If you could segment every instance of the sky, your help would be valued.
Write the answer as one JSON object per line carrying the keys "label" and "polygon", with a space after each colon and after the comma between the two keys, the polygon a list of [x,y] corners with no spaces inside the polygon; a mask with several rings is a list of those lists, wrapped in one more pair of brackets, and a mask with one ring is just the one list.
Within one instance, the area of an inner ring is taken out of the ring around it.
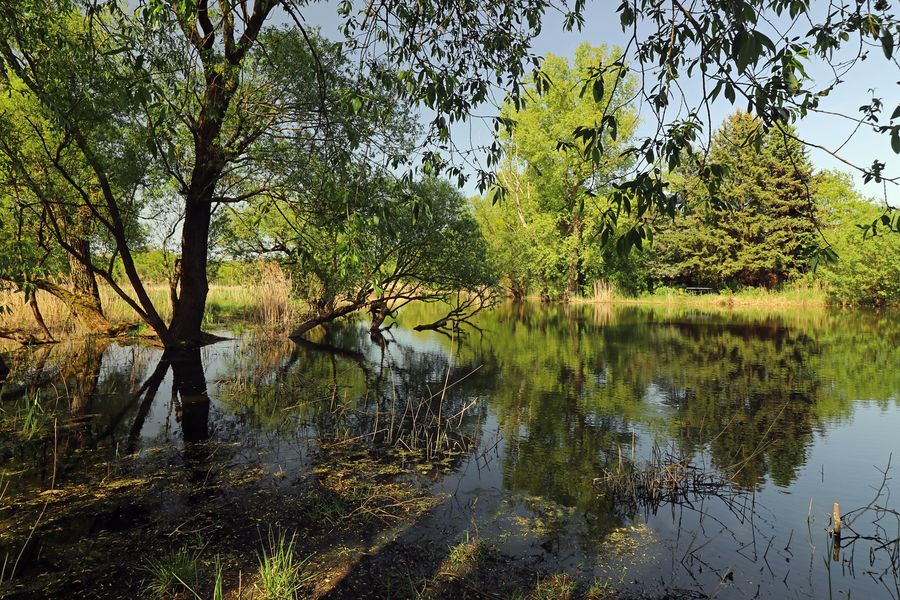
{"label": "sky", "polygon": [[[854,134],[855,123],[830,115],[812,114],[796,124],[799,136],[806,141],[838,151],[841,157],[859,166],[869,167],[876,158],[886,164],[885,173],[890,176],[900,176],[900,156],[891,150],[889,137],[862,128]],[[885,103],[885,121],[900,100],[900,74],[895,63],[888,62],[877,48],[868,60],[858,63],[833,93],[822,101],[822,110],[859,116],[858,107],[868,103],[872,96],[881,97]],[[595,45],[603,44],[623,46],[627,41],[620,28],[618,15],[615,11],[616,3],[605,0],[595,0],[586,6],[584,27],[580,31],[564,32],[561,14],[547,13],[542,26],[542,33],[534,42],[534,51],[539,55],[553,54],[573,58],[578,45],[585,42]],[[851,172],[858,188],[865,195],[900,207],[900,186],[892,184],[863,183],[862,175],[822,150],[810,148],[810,158],[817,169],[835,168]],[[333,39],[340,39],[340,19],[336,12],[336,1],[308,4],[303,10],[303,16],[309,24],[320,27],[324,35]],[[454,134],[461,146],[466,147],[471,139],[475,145],[490,144],[492,131],[485,122],[473,121],[456,127]],[[720,96],[711,111],[713,129],[725,118],[741,106],[733,106]],[[680,83],[688,95],[699,92],[699,81],[683,78]],[[812,62],[806,70],[814,79],[827,75],[822,65]],[[644,119],[638,135],[649,133],[650,119]],[[793,33],[803,35],[808,27],[797,26]],[[474,193],[474,184],[470,183],[465,191]]]}

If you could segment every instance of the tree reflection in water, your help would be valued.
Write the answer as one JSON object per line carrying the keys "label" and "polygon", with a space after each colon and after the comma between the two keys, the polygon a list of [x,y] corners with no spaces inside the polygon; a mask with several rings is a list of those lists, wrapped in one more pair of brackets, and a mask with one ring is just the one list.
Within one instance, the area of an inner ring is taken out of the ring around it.
{"label": "tree reflection in water", "polygon": [[[35,393],[64,412],[59,421],[67,423],[57,445],[61,479],[75,479],[93,463],[124,450],[135,452],[177,440],[168,434],[169,410],[174,416],[191,482],[206,481],[215,443],[239,441],[238,447],[278,454],[299,441],[341,447],[360,444],[401,465],[415,464],[436,488],[453,491],[455,508],[444,504],[423,524],[441,531],[462,532],[476,519],[482,531],[541,531],[548,545],[540,551],[562,558],[568,552],[585,560],[632,524],[666,528],[655,516],[597,490],[593,479],[621,463],[638,471],[654,446],[663,446],[733,482],[737,493],[778,498],[777,491],[795,492],[822,434],[847,428],[856,413],[872,403],[890,416],[900,390],[900,327],[889,313],[785,313],[776,316],[684,310],[517,304],[500,307],[477,316],[478,331],[452,340],[438,334],[412,332],[401,324],[374,337],[365,324],[347,323],[296,343],[256,331],[204,350],[166,354],[140,347],[74,345],[5,357],[9,371],[0,393],[4,407],[27,401]],[[2,442],[8,460],[20,465],[47,463],[54,453],[51,434],[23,443]],[[871,462],[883,465],[891,449],[891,440],[870,437],[851,440],[849,450],[884,454]],[[840,488],[841,501],[850,508],[869,499]],[[426,308],[410,306],[410,323],[427,321]],[[744,544],[748,529],[725,534],[735,548]],[[692,551],[685,554],[685,565],[705,565]],[[168,380],[173,388],[168,403],[158,396]],[[788,532],[807,526],[805,522],[778,525]],[[518,522],[523,513],[540,524]],[[842,471],[832,477],[851,478],[856,474]],[[510,551],[532,552],[527,543]],[[770,522],[754,517],[756,528]],[[775,540],[770,531],[757,540]]]}

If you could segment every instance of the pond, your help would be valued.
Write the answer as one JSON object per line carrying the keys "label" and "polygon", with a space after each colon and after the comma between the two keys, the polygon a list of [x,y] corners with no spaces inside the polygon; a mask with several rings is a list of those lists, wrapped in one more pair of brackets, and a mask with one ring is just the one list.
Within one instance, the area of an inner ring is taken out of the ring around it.
{"label": "pond", "polygon": [[[482,313],[459,334],[413,331],[412,325],[433,320],[430,306],[409,306],[383,337],[371,338],[366,322],[338,324],[298,344],[270,331],[217,331],[228,339],[172,359],[146,343],[79,341],[4,354],[7,374],[0,390],[0,558],[5,557],[0,591],[12,597],[41,597],[53,590],[90,598],[140,593],[152,555],[185,542],[230,558],[229,588],[245,585],[235,573],[253,571],[258,543],[275,528],[303,532],[299,545],[321,575],[310,593],[324,597],[455,597],[477,585],[494,586],[488,596],[528,594],[539,577],[562,573],[581,591],[618,590],[625,595],[704,597],[900,598],[900,528],[891,461],[900,461],[900,323],[897,312],[816,311],[765,313],[662,307],[594,305],[506,304]],[[441,578],[454,546],[478,538],[492,549],[486,573]],[[844,525],[837,549],[830,534],[834,503],[839,503]],[[390,490],[389,501],[359,494],[372,484]]]}

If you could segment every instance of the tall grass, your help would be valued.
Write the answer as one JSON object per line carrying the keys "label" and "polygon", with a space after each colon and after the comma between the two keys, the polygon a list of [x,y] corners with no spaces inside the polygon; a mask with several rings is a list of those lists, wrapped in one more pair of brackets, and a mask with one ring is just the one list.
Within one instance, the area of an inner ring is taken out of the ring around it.
{"label": "tall grass", "polygon": [[684,288],[670,287],[658,287],[651,293],[645,293],[631,297],[621,294],[614,285],[603,281],[594,281],[591,297],[581,300],[586,303],[641,304],[659,304],[712,308],[755,307],[767,308],[792,307],[822,307],[828,305],[828,292],[820,283],[797,283],[774,291],[763,288],[746,288],[736,291],[724,290],[714,293],[698,295],[689,294]]}
{"label": "tall grass", "polygon": [[38,396],[36,394],[33,398],[29,399],[17,416],[17,420],[20,423],[18,428],[21,434],[28,439],[31,439],[38,435],[44,428],[48,420],[46,414]]}
{"label": "tall grass", "polygon": [[[246,282],[238,284],[210,284],[207,300],[206,326],[231,321],[249,322],[273,326],[288,325],[299,315],[298,305],[291,297],[293,283],[289,275],[282,270],[279,264],[271,261],[261,261],[255,264],[255,274],[251,273]],[[26,304],[23,294],[8,289],[0,289],[0,328],[20,331],[26,333],[38,333],[39,329],[30,307]],[[45,291],[37,291],[37,300],[45,322],[55,336],[62,337],[75,333],[78,327],[70,309],[65,303]],[[99,289],[104,313],[111,322],[140,324],[140,320],[129,305],[107,285],[101,283]],[[164,320],[171,319],[172,309],[168,284],[163,283],[146,284],[148,295]]]}
{"label": "tall grass", "polygon": [[[23,294],[7,289],[0,289],[0,306],[5,307],[0,313],[0,328],[4,328],[34,333],[39,331],[31,309],[25,301]],[[54,335],[61,336],[77,332],[78,326],[70,309],[63,301],[44,291],[37,291],[36,297],[44,320]],[[138,323],[138,318],[132,308],[107,285],[99,285],[99,291],[104,313],[111,322]],[[148,294],[163,317],[167,319],[171,316],[171,307],[168,287],[161,284],[147,286]]]}
{"label": "tall grass", "polygon": [[604,280],[595,280],[592,287],[592,294],[588,301],[591,302],[612,302],[618,299],[619,295],[614,284]]}
{"label": "tall grass", "polygon": [[42,399],[38,391],[32,394],[27,394],[13,403],[0,404],[0,432],[17,434],[28,441],[44,435],[50,430],[56,414],[55,410],[60,400],[59,394],[55,400],[46,398]]}
{"label": "tall grass", "polygon": [[827,292],[820,284],[797,283],[777,290],[771,290],[763,288],[745,288],[737,291],[723,290],[717,293],[698,295],[690,295],[683,289],[666,287],[657,289],[653,294],[644,294],[635,298],[621,300],[627,303],[662,303],[666,304],[729,308],[734,307],[822,307],[828,303]]}
{"label": "tall grass", "polygon": [[255,302],[256,319],[260,322],[267,325],[282,325],[289,324],[295,317],[293,306],[290,301],[293,284],[289,275],[285,273],[279,264],[275,262],[259,262],[258,267],[259,280],[256,287]]}

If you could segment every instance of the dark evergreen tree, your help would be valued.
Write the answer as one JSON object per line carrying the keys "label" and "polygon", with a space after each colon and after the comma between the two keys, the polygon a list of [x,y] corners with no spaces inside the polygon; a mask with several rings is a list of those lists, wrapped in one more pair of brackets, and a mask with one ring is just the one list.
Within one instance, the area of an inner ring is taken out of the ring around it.
{"label": "dark evergreen tree", "polygon": [[657,237],[653,274],[658,278],[669,283],[736,287],[741,286],[775,287],[806,272],[810,267],[816,246],[816,215],[812,200],[814,181],[811,165],[802,145],[793,138],[791,128],[785,124],[764,132],[760,122],[746,113],[738,113],[728,118],[714,136],[709,159],[727,169],[715,202],[704,196],[707,188],[697,177],[684,172],[677,185],[686,197],[689,209],[686,215],[678,219]]}

